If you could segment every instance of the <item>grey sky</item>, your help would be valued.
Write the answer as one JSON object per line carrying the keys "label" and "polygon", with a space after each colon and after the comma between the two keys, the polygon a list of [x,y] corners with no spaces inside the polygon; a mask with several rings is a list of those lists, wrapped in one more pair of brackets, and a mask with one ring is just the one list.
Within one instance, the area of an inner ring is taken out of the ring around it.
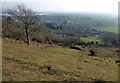
{"label": "grey sky", "polygon": [[[3,0],[2,3],[2,7],[4,8],[8,8],[12,7],[17,4],[23,3],[24,4],[28,7],[33,9],[35,11],[46,12],[44,11],[57,12],[88,12],[103,13],[112,13],[117,14],[118,10],[118,1],[120,0]],[[18,3],[15,3],[16,2]]]}

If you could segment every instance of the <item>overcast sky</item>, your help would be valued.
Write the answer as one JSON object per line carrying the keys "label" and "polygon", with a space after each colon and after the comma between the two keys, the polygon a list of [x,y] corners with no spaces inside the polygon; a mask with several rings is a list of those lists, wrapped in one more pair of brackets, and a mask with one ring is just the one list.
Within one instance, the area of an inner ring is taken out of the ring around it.
{"label": "overcast sky", "polygon": [[[103,13],[110,13],[117,14],[118,10],[118,1],[120,0],[2,0],[2,8],[8,8],[12,7],[17,4],[23,3],[24,4],[28,7],[31,8],[35,11],[46,12],[88,12]],[[14,2],[19,2],[17,3]]]}

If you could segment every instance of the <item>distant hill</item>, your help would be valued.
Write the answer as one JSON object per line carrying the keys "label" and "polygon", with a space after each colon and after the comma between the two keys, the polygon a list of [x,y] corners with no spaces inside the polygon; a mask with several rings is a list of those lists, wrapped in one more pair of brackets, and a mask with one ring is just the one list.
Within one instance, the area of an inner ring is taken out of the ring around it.
{"label": "distant hill", "polygon": [[[93,28],[99,30],[110,32],[117,33],[118,29],[117,31],[118,25],[117,23],[118,19],[117,21],[117,16],[113,15],[102,14],[98,14],[82,13],[42,13],[40,14],[45,14],[41,16],[42,20],[45,22],[53,23],[54,25],[56,22],[56,25],[61,25],[62,27],[62,22],[66,21],[71,22],[67,25],[65,26],[68,27],[66,26],[70,27],[72,26],[73,28],[76,27],[88,27]],[[112,27],[112,31],[111,29]]]}

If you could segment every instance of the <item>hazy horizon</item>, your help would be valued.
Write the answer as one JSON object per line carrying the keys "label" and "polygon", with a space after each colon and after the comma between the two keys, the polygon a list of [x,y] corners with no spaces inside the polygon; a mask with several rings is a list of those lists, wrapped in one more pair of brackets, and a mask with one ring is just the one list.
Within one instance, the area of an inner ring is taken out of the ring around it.
{"label": "hazy horizon", "polygon": [[105,14],[110,14],[117,15],[118,13],[118,2],[119,0],[93,0],[83,0],[85,1],[81,0],[33,0],[35,1],[31,0],[23,0],[25,1],[21,0],[22,1],[18,0],[14,0],[8,1],[9,0],[5,0],[3,1],[2,2],[2,9],[6,9],[11,8],[18,4],[24,4],[28,7],[37,12],[50,12],[65,13],[69,12],[70,13],[90,13]]}

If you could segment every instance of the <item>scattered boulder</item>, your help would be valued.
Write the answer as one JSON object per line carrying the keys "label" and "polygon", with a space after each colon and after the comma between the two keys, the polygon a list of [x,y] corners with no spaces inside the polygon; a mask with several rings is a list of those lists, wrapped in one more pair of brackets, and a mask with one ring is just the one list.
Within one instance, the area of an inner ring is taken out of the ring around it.
{"label": "scattered boulder", "polygon": [[116,60],[115,63],[120,63],[120,60]]}
{"label": "scattered boulder", "polygon": [[72,46],[69,48],[77,50],[83,50],[79,47]]}
{"label": "scattered boulder", "polygon": [[48,71],[49,70],[52,70],[52,66],[47,66]]}
{"label": "scattered boulder", "polygon": [[95,51],[92,49],[88,51],[90,52],[89,56],[95,56]]}
{"label": "scattered boulder", "polygon": [[116,52],[120,52],[120,50],[116,50]]}

